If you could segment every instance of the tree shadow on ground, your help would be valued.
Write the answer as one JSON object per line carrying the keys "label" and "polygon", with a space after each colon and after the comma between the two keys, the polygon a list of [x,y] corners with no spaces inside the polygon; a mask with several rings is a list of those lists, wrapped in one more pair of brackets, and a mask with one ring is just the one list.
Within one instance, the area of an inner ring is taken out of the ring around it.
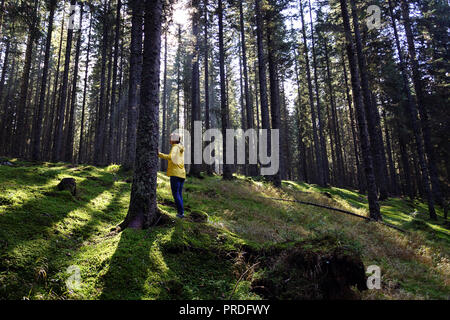
{"label": "tree shadow on ground", "polygon": [[[40,285],[37,281],[47,279],[53,274],[61,271],[59,267],[70,261],[75,248],[79,247],[81,242],[92,234],[96,230],[95,225],[101,221],[94,219],[94,214],[91,209],[86,210],[91,217],[81,220],[77,217],[77,225],[81,227],[73,229],[68,235],[69,229],[65,220],[76,210],[87,208],[88,203],[110,188],[109,185],[98,185],[96,181],[85,179],[77,185],[78,193],[75,197],[67,191],[58,192],[54,186],[45,186],[38,190],[26,191],[34,195],[22,203],[8,205],[0,215],[0,281],[3,285],[0,291],[0,297],[8,299],[21,299],[29,294],[32,288]],[[107,181],[111,178],[109,174],[104,173],[98,177]],[[38,181],[35,185],[47,184],[43,181]],[[20,188],[19,182],[15,187]]]}
{"label": "tree shadow on ground", "polygon": [[[158,228],[151,232],[139,230],[127,229],[120,234],[120,239],[116,249],[113,255],[110,259],[108,269],[105,275],[100,278],[103,283],[103,290],[100,299],[113,300],[137,300],[149,295],[153,288],[149,278],[149,273],[152,272],[159,274],[162,279],[167,271],[164,261],[162,261],[160,256],[155,255],[154,249],[155,241],[159,235],[166,233],[167,230]],[[153,295],[158,293],[153,290]]]}
{"label": "tree shadow on ground", "polygon": [[184,221],[178,221],[173,227],[156,227],[149,230],[140,231],[128,229],[123,231],[116,249],[110,261],[106,274],[102,277],[103,289],[100,299],[158,299],[165,300],[224,299],[231,291],[236,280],[230,259],[224,259],[211,244],[215,241],[204,235],[205,229],[200,225]]}

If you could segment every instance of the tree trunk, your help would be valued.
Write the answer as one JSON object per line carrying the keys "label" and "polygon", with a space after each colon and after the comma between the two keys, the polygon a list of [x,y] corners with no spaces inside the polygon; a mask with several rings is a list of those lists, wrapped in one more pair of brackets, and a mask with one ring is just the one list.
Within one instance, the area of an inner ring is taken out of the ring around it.
{"label": "tree trunk", "polygon": [[2,38],[3,24],[3,18],[5,6],[5,0],[1,0],[0,7],[0,38]]}
{"label": "tree trunk", "polygon": [[[240,94],[239,98],[241,121],[240,120],[241,125],[241,129],[246,132],[246,125],[247,127],[246,120],[246,113],[244,101],[244,89],[242,63],[242,45],[240,42],[238,46],[239,68],[239,84]],[[247,175],[248,168],[246,164],[242,165],[239,165],[240,171],[241,169],[241,174],[246,175]],[[248,158],[248,154],[247,149],[244,153],[245,160],[249,159]],[[234,148],[237,149],[237,147]]]}
{"label": "tree trunk", "polygon": [[145,34],[142,73],[141,98],[137,133],[136,156],[134,176],[133,180],[129,210],[124,222],[119,226],[122,230],[128,227],[136,229],[149,228],[155,223],[158,217],[157,200],[156,190],[157,186],[159,128],[159,115],[160,65],[161,37],[162,12],[163,6],[161,0],[145,0]]}
{"label": "tree trunk", "polygon": [[41,87],[39,100],[38,107],[35,113],[35,122],[36,124],[33,128],[33,139],[32,160],[37,161],[41,159],[41,143],[42,121],[43,116],[48,75],[50,55],[52,34],[53,30],[54,15],[55,13],[57,1],[55,0],[51,0],[49,3],[49,19],[48,23],[47,36],[44,61],[42,78]]}
{"label": "tree trunk", "polygon": [[53,92],[49,123],[46,134],[46,141],[45,145],[46,153],[46,159],[52,159],[52,148],[54,144],[54,132],[55,134],[54,128],[56,121],[57,112],[55,112],[57,107],[57,96],[59,84],[59,77],[61,61],[62,50],[62,46],[64,34],[65,9],[65,3],[64,1],[63,8],[62,24],[61,27],[60,38],[58,54],[58,60],[56,69],[55,74],[55,80],[53,86]]}
{"label": "tree trunk", "polygon": [[387,151],[389,164],[389,168],[391,179],[390,177],[391,185],[391,191],[394,195],[398,195],[398,186],[396,172],[395,168],[392,154],[392,150],[390,134],[387,122],[386,111],[385,107],[384,109],[383,107],[383,118],[387,147]]}
{"label": "tree trunk", "polygon": [[192,151],[191,154],[191,158],[190,175],[196,177],[200,176],[201,164],[196,163],[195,158],[197,158],[197,151],[195,148],[196,144],[196,140],[201,141],[195,136],[194,127],[194,123],[201,120],[200,111],[200,84],[199,61],[200,54],[199,49],[199,12],[200,14],[199,0],[193,0],[192,5],[195,11],[192,17],[193,32],[194,40],[194,48],[192,64],[192,71],[191,78],[192,76],[191,87],[191,147]]}
{"label": "tree trunk", "polygon": [[[34,135],[34,130],[40,121],[42,127],[43,115],[43,109],[40,118],[37,117],[37,111],[39,107],[40,93],[42,82],[39,80],[42,80],[43,70],[40,66],[42,61],[45,54],[46,41],[43,41],[39,54],[36,58],[35,65],[35,77],[31,80],[34,85],[34,89],[33,90],[33,84],[30,88],[30,95],[29,97],[30,107],[28,112],[31,114],[31,127],[27,125],[27,129],[30,129],[27,135],[27,139],[29,139],[30,143],[27,143],[27,150],[26,152],[27,156],[32,157],[33,150],[34,144],[33,145]],[[32,96],[34,90],[34,94],[34,98],[30,97]],[[31,106],[34,104],[33,109]]]}
{"label": "tree trunk", "polygon": [[330,97],[331,113],[331,126],[332,132],[330,132],[330,136],[334,136],[335,145],[336,171],[336,181],[338,186],[342,186],[344,183],[344,166],[342,152],[342,148],[340,136],[338,128],[338,123],[336,106],[333,87],[332,82],[330,66],[329,52],[327,43],[324,41],[325,56],[327,76],[327,81],[329,92]]}
{"label": "tree trunk", "polygon": [[[13,126],[14,113],[15,109],[12,102],[10,98],[12,93],[13,87],[17,81],[17,77],[16,62],[17,58],[16,55],[12,55],[12,62],[10,71],[8,73],[8,83],[7,87],[8,89],[4,99],[0,101],[3,102],[5,112],[2,125],[0,128],[3,134],[0,137],[1,147],[0,151],[2,151],[6,154],[11,154],[10,150],[10,146],[12,142],[11,139],[5,139],[2,137],[12,137],[14,129]],[[12,52],[15,52],[17,49],[17,43],[14,43]]]}
{"label": "tree trunk", "polygon": [[[374,112],[376,127],[377,140],[381,148],[380,156],[381,162],[381,169],[383,172],[383,176],[386,184],[387,185],[380,189],[385,191],[380,192],[381,195],[383,192],[387,195],[389,195],[389,188],[390,182],[389,178],[385,147],[383,139],[381,120],[381,117],[378,108],[377,100],[376,96],[372,93],[372,97],[371,99],[373,112]],[[381,200],[383,200],[383,196],[380,195]]]}
{"label": "tree trunk", "polygon": [[306,30],[306,26],[304,18],[303,9],[303,5],[302,0],[299,0],[300,8],[300,13],[302,25],[302,31],[304,46],[304,54],[306,66],[305,65],[307,75],[308,89],[309,98],[311,113],[313,133],[313,140],[316,159],[316,171],[317,183],[322,186],[326,186],[323,170],[322,151],[318,133],[316,112],[314,104],[314,99],[310,67],[310,63],[308,49]]}
{"label": "tree trunk", "polygon": [[343,53],[342,58],[343,70],[345,83],[345,87],[347,103],[349,108],[350,122],[352,133],[354,147],[355,159],[357,171],[358,188],[360,193],[365,193],[366,188],[365,187],[364,179],[363,174],[361,167],[360,154],[358,147],[359,143],[357,131],[357,125],[355,122],[355,118],[354,111],[352,107],[352,102],[348,82],[348,78],[345,60],[344,61],[345,53]]}
{"label": "tree trunk", "polygon": [[297,134],[299,155],[298,158],[298,177],[299,181],[304,182],[302,181],[308,182],[308,176],[306,160],[307,156],[306,151],[306,147],[304,141],[303,142],[304,132],[303,125],[301,116],[303,112],[301,105],[301,97],[300,76],[299,71],[297,50],[295,48],[294,50],[295,72],[296,74],[298,102],[296,106],[296,112],[298,125],[297,126]]}
{"label": "tree trunk", "polygon": [[77,93],[78,75],[78,70],[80,53],[82,37],[82,30],[83,8],[84,4],[82,1],[80,4],[80,16],[79,25],[80,29],[76,46],[75,61],[72,92],[70,112],[70,115],[67,132],[68,131],[66,147],[65,154],[65,162],[73,162],[73,152],[75,128],[75,109]]}
{"label": "tree trunk", "polygon": [[116,95],[117,97],[117,82],[119,51],[120,32],[121,14],[122,0],[117,0],[116,16],[115,23],[115,29],[114,50],[112,70],[112,82],[110,106],[110,112],[108,138],[108,163],[116,163],[117,150],[116,149],[117,147],[115,143],[115,133],[117,130],[116,123],[116,119],[118,116],[118,109]]}
{"label": "tree trunk", "polygon": [[142,45],[143,5],[142,7],[143,2],[139,0],[132,0],[129,4],[132,10],[131,42],[130,47],[131,52],[130,55],[129,82],[127,128],[126,150],[125,169],[131,169],[134,167],[136,150],[136,129],[138,117],[138,86],[140,85],[142,69]]}
{"label": "tree trunk", "polygon": [[[114,110],[111,104],[111,90],[113,71],[113,62],[114,56],[113,45],[109,46],[108,45],[107,64],[106,90],[105,101],[105,129],[104,140],[102,144],[103,148],[102,152],[104,155],[104,164],[111,164],[110,154],[111,156],[111,149],[115,147],[111,145],[110,135],[111,135],[110,130],[114,130],[110,124],[113,124]],[[111,39],[112,29],[108,31],[108,39]]]}
{"label": "tree trunk", "polygon": [[[432,192],[437,203],[443,206],[443,199],[440,186],[436,164],[434,148],[431,141],[431,136],[428,113],[426,105],[425,93],[423,87],[422,79],[419,68],[410,19],[409,16],[409,5],[405,0],[401,0],[401,7],[408,47],[409,54],[413,77],[413,82],[416,94],[418,108],[421,120],[425,151],[428,159],[428,165],[425,169],[421,164],[422,170],[422,174],[423,176],[427,175],[427,170],[431,178]],[[434,209],[429,208],[432,219],[435,219]],[[427,197],[430,187],[426,185],[424,187]],[[428,177],[423,177],[426,178],[428,181]]]}
{"label": "tree trunk", "polygon": [[328,158],[324,133],[324,129],[321,112],[320,96],[319,89],[317,70],[317,57],[315,47],[314,28],[312,15],[311,0],[308,1],[309,8],[311,31],[311,38],[312,48],[313,62],[314,78],[316,98],[317,108],[317,125],[319,130],[319,134],[321,151],[321,160],[323,183],[324,186],[328,185],[329,181],[329,169]]}
{"label": "tree trunk", "polygon": [[[116,154],[115,159],[116,163],[123,164],[123,141],[124,141],[123,137],[125,136],[124,131],[124,127],[125,117],[123,103],[123,79],[124,57],[124,43],[123,38],[121,38],[120,49],[120,56],[118,82],[117,112],[117,116],[115,119],[115,126],[116,128],[114,138],[114,143],[116,146]],[[123,30],[121,23],[119,28]],[[122,32],[120,29],[118,32]]]}
{"label": "tree trunk", "polygon": [[405,138],[403,135],[399,121],[397,119],[397,133],[399,141],[399,149],[403,170],[405,181],[405,186],[404,188],[405,190],[404,194],[408,195],[412,201],[415,197],[415,190],[414,190],[412,181],[411,176],[411,172],[409,158],[407,151],[407,148]]}
{"label": "tree trunk", "polygon": [[0,116],[0,153],[6,154],[5,150],[6,140],[10,138],[6,136],[5,128],[8,122],[9,109],[7,104],[3,102],[3,94],[6,75],[8,73],[10,76],[11,72],[9,69],[9,56],[11,41],[7,40],[5,52],[5,56],[3,62],[2,71],[2,75],[0,79],[0,105],[2,106]]}
{"label": "tree trunk", "polygon": [[[204,12],[205,16],[204,25],[204,79],[205,101],[205,130],[207,131],[211,128],[210,109],[210,104],[209,75],[209,52],[208,29],[208,0],[204,0]],[[207,174],[212,176],[213,172],[213,165],[207,165]],[[179,100],[179,95],[178,98]]]}
{"label": "tree trunk", "polygon": [[[437,219],[434,206],[433,196],[431,191],[428,173],[428,168],[426,163],[422,138],[419,125],[417,119],[417,108],[410,91],[405,62],[403,56],[400,43],[396,23],[393,15],[392,4],[393,3],[389,2],[390,12],[393,25],[397,51],[399,57],[403,83],[403,88],[407,97],[407,106],[412,128],[413,128],[422,176],[422,183],[427,197],[429,213],[431,219]],[[410,52],[412,58],[413,72],[413,78],[419,105],[422,101],[420,97],[421,93],[420,74],[418,74],[417,63],[415,59],[415,50],[409,46]],[[408,4],[402,0],[402,12],[405,23],[405,29],[408,39],[412,37],[409,19],[409,13]],[[414,47],[414,43],[412,43],[412,47]]]}
{"label": "tree trunk", "polygon": [[292,164],[291,154],[292,156],[290,145],[289,123],[288,121],[289,113],[287,109],[286,93],[285,88],[285,80],[284,73],[281,73],[280,79],[281,79],[281,102],[281,130],[283,138],[281,141],[282,143],[282,150],[280,155],[280,159],[282,159],[283,167],[283,171],[280,171],[281,179],[292,180],[292,169],[291,162]]}
{"label": "tree trunk", "polygon": [[103,25],[102,28],[102,36],[103,42],[101,46],[101,63],[100,86],[100,90],[98,108],[97,117],[96,121],[97,121],[95,137],[94,160],[94,165],[103,165],[105,162],[104,150],[107,112],[106,107],[107,109],[105,98],[106,74],[107,49],[108,45],[108,22],[109,6],[110,2],[109,1],[105,2],[103,15],[102,20]]}
{"label": "tree trunk", "polygon": [[255,74],[254,81],[254,85],[256,94],[255,95],[256,114],[256,125],[257,131],[259,134],[261,126],[260,125],[260,113],[259,109],[260,109],[259,105],[260,105],[257,92],[258,85],[259,79],[257,69],[257,63],[255,60],[254,65],[254,76]]}
{"label": "tree trunk", "polygon": [[368,78],[368,73],[366,61],[363,51],[359,25],[359,20],[355,2],[354,0],[350,0],[350,4],[352,9],[352,14],[355,37],[356,50],[359,69],[360,71],[362,93],[370,140],[374,167],[376,174],[376,179],[377,187],[379,190],[379,194],[380,200],[385,200],[388,196],[387,186],[388,184],[383,167],[382,154],[384,151],[383,143],[379,139],[378,131],[380,130],[379,125],[377,122],[377,111],[372,102],[372,94],[370,90]]}
{"label": "tree trunk", "polygon": [[350,21],[346,0],[340,0],[341,9],[345,33],[347,52],[349,61],[353,92],[354,103],[359,126],[360,140],[364,163],[364,167],[366,176],[367,183],[370,217],[375,220],[382,220],[377,194],[377,189],[373,167],[373,161],[371,153],[371,148],[367,128],[366,117],[361,92],[361,88],[359,71],[357,65],[351,32]]}
{"label": "tree trunk", "polygon": [[78,158],[78,163],[82,163],[85,159],[83,155],[84,155],[85,141],[84,133],[85,120],[86,104],[87,92],[88,74],[90,58],[91,40],[92,21],[93,17],[91,11],[90,18],[90,22],[88,40],[88,44],[86,56],[85,72],[84,81],[83,99],[82,108],[81,120],[80,135],[79,151]]}
{"label": "tree trunk", "polygon": [[[242,55],[242,63],[244,86],[244,92],[246,116],[246,129],[252,129],[255,127],[254,120],[254,114],[252,106],[250,102],[249,83],[248,69],[247,50],[245,30],[244,20],[243,1],[239,1],[240,28],[241,39]],[[248,172],[249,176],[257,176],[257,165],[249,164],[248,168]]]}
{"label": "tree trunk", "polygon": [[[61,87],[59,100],[56,117],[56,125],[54,135],[54,143],[52,157],[52,162],[57,162],[61,160],[62,152],[63,135],[64,115],[66,106],[68,81],[69,74],[69,70],[71,58],[71,53],[73,33],[73,29],[69,28],[67,35],[67,41],[65,57],[65,64]],[[77,0],[71,0],[71,6],[75,6]],[[70,14],[74,14],[74,10],[73,12]]]}
{"label": "tree trunk", "polygon": [[223,27],[223,7],[222,0],[219,0],[218,5],[219,41],[219,54],[220,76],[221,110],[222,133],[223,135],[223,179],[228,180],[232,179],[231,165],[226,163],[227,143],[226,135],[226,131],[229,127],[229,117],[227,105],[226,79],[225,68],[224,36]]}
{"label": "tree trunk", "polygon": [[[272,32],[271,28],[268,28],[267,33],[268,54],[269,74],[270,87],[271,113],[272,129],[276,130],[280,130],[281,123],[280,114],[280,93],[278,76],[277,69],[278,68],[275,55],[275,49],[274,44],[271,36],[273,32]],[[272,177],[272,181],[277,188],[281,187],[281,173],[283,170],[284,165],[282,159],[278,153],[278,155],[280,166],[280,170]],[[280,137],[282,142],[284,139],[284,137]],[[271,154],[272,158],[276,155]]]}
{"label": "tree trunk", "polygon": [[18,106],[17,107],[17,126],[16,124],[17,131],[15,135],[15,140],[14,155],[22,157],[25,156],[25,147],[27,130],[26,129],[26,120],[28,104],[27,102],[31,67],[32,62],[33,48],[38,35],[37,26],[35,25],[37,12],[38,2],[36,2],[33,11],[32,23],[30,22],[27,40],[24,65],[22,75]]}
{"label": "tree trunk", "polygon": [[[168,48],[167,37],[167,30],[168,26],[166,26],[165,34],[164,39],[165,44],[164,45],[164,62],[163,89],[162,100],[163,98],[162,104],[163,108],[162,125],[162,148],[163,152],[168,152],[168,143],[167,138],[168,140],[167,131],[167,52]],[[161,159],[160,166],[162,171],[167,171],[167,161]]]}
{"label": "tree trunk", "polygon": [[[7,72],[8,74],[8,69],[10,61],[9,62],[10,50],[11,40],[6,40],[5,56],[3,62],[2,70],[2,74],[0,80],[0,104],[2,101],[3,93],[6,76]],[[6,106],[2,103],[3,114],[0,119],[1,119],[4,119],[3,118],[6,113]],[[3,120],[2,121],[3,124]]]}
{"label": "tree trunk", "polygon": [[[431,142],[430,131],[428,120],[428,112],[426,108],[425,94],[419,69],[419,65],[417,61],[416,49],[414,45],[414,40],[411,27],[411,22],[409,16],[409,5],[405,0],[401,0],[401,6],[403,19],[408,47],[408,49],[413,76],[414,88],[416,92],[417,104],[419,111],[422,124],[423,143],[425,148],[425,152],[419,151],[419,161],[422,172],[424,190],[428,199],[428,208],[431,219],[436,220],[437,218],[433,201],[433,194],[438,203],[442,204],[443,202],[437,171],[433,146]],[[417,135],[416,138],[418,144],[423,144],[419,133],[420,129],[418,123],[417,126]],[[428,167],[425,159],[425,155],[421,156],[420,153],[423,153],[426,152],[428,159]],[[413,110],[414,116],[414,123],[416,122],[417,112]],[[431,176],[432,191],[431,189],[428,174]],[[420,149],[424,147],[417,147]]]}
{"label": "tree trunk", "polygon": [[260,102],[261,124],[261,129],[268,130],[267,142],[268,154],[270,153],[271,147],[270,127],[269,112],[267,89],[266,68],[266,59],[264,54],[263,37],[263,22],[261,10],[261,0],[256,0],[255,3],[256,25],[257,42],[257,46],[258,70],[258,76],[260,88]]}
{"label": "tree trunk", "polygon": [[326,107],[326,111],[328,120],[328,134],[330,139],[330,143],[332,160],[332,166],[331,179],[332,185],[333,185],[337,186],[340,180],[336,158],[335,148],[335,144],[336,142],[333,133],[334,129],[333,131],[334,124],[332,120],[332,118],[330,114],[330,107],[327,103]]}
{"label": "tree trunk", "polygon": [[178,61],[177,62],[177,128],[181,128],[180,117],[181,105],[180,101],[181,87],[181,70],[180,72],[181,65],[181,47],[182,43],[181,38],[181,27],[179,24],[178,28],[177,41],[178,39],[177,57]]}

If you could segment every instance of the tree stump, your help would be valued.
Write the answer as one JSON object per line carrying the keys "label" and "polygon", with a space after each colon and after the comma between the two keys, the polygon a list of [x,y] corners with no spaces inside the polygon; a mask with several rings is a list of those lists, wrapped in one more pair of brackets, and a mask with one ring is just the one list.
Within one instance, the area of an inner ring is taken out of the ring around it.
{"label": "tree stump", "polygon": [[74,197],[76,194],[76,180],[73,178],[65,178],[61,180],[61,181],[57,186],[58,190],[61,191],[65,190],[69,190]]}
{"label": "tree stump", "polygon": [[192,211],[189,216],[192,221],[195,222],[202,223],[207,222],[208,218],[208,214],[206,212],[195,210],[196,211]]}

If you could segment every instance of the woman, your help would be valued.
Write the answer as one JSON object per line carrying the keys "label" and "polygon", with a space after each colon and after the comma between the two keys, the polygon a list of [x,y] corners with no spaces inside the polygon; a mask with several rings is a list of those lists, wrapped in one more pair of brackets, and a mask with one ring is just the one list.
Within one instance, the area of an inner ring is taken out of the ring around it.
{"label": "woman", "polygon": [[170,137],[170,143],[172,146],[171,150],[169,154],[158,153],[158,157],[168,161],[167,175],[170,179],[172,193],[176,204],[178,213],[177,216],[179,218],[184,218],[184,210],[182,193],[183,187],[186,177],[186,173],[184,165],[184,147],[180,143],[182,138],[177,134],[172,134]]}

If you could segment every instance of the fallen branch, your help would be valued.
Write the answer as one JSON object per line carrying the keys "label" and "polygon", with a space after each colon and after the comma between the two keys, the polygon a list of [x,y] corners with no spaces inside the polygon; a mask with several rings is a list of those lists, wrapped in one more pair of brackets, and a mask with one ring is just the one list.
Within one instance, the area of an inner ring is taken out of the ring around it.
{"label": "fallen branch", "polygon": [[335,211],[343,213],[350,215],[369,221],[374,221],[386,226],[397,230],[404,233],[408,233],[407,231],[391,224],[382,221],[378,221],[368,217],[364,216],[348,211],[337,208],[330,207],[314,203],[297,200],[284,199],[278,198],[272,198],[268,197],[258,196],[258,198],[268,199],[270,200],[281,201],[297,203],[313,206],[333,211]]}
{"label": "fallen branch", "polygon": [[251,266],[241,275],[236,284],[228,300],[231,300],[236,290],[238,285],[245,275],[252,269],[260,263],[258,262],[256,263]]}

